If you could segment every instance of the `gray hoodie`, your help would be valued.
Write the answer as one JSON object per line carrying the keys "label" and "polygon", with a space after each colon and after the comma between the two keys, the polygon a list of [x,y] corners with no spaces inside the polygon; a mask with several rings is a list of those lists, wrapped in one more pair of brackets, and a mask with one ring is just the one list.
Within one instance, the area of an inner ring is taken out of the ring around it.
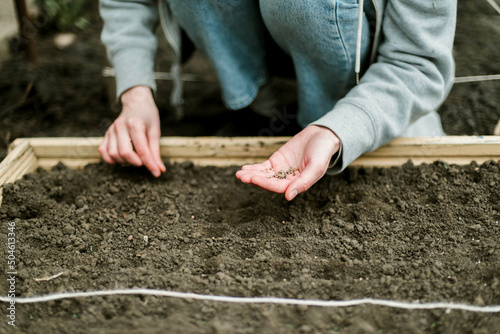
{"label": "gray hoodie", "polygon": [[[340,159],[331,172],[339,172],[362,154],[373,150],[399,136],[413,123],[424,115],[435,112],[450,92],[454,77],[454,64],[452,52],[456,20],[457,0],[363,0],[374,2],[375,32],[369,68],[362,74],[360,82],[324,116],[312,124],[324,126],[332,130],[340,139],[343,147]],[[181,103],[182,87],[180,79],[180,32],[164,0],[100,0],[100,11],[104,21],[102,39],[107,48],[108,56],[115,69],[118,97],[129,88],[142,84],[156,90],[153,72],[157,42],[154,31],[159,19],[168,42],[174,52],[175,60],[172,69],[177,78],[171,97],[172,105],[177,106]]]}

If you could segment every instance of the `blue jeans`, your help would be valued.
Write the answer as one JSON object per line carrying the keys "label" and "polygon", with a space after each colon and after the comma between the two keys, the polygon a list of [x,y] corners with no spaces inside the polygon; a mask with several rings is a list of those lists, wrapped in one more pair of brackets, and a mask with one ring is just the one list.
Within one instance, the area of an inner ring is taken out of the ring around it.
{"label": "blue jeans", "polygon": [[[209,59],[216,73],[221,87],[223,101],[229,109],[240,109],[250,105],[257,95],[260,87],[270,81],[268,61],[271,56],[266,45],[266,36],[271,35],[273,40],[292,59],[297,81],[298,112],[297,121],[303,127],[316,120],[332,109],[339,99],[345,96],[355,84],[355,60],[358,19],[358,0],[181,0],[166,0],[180,25],[185,30],[200,52]],[[371,42],[368,22],[366,14],[363,19],[361,58],[364,65],[368,61]],[[371,0],[365,2],[365,9],[373,10]]]}

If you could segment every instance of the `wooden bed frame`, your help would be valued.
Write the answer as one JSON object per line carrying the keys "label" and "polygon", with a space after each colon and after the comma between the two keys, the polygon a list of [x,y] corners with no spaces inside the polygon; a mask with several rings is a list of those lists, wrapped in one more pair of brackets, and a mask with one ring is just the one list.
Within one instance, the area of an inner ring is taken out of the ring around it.
{"label": "wooden bed frame", "polygon": [[[473,161],[480,163],[490,160],[500,160],[500,136],[447,136],[441,137],[398,138],[374,151],[363,155],[349,166],[354,167],[364,166],[383,167],[399,166],[411,159],[414,164],[431,163],[438,160],[451,164],[465,165]],[[222,166],[239,165],[262,162],[266,159],[290,138],[286,137],[163,137],[160,143],[162,157],[172,162],[179,162],[189,160],[199,166]],[[98,147],[103,138],[22,138],[14,141],[9,148],[9,154],[0,164],[0,204],[1,206],[3,184],[13,182],[26,174],[34,171],[38,168],[49,169],[60,162],[74,169],[82,168],[88,164],[100,161]]]}

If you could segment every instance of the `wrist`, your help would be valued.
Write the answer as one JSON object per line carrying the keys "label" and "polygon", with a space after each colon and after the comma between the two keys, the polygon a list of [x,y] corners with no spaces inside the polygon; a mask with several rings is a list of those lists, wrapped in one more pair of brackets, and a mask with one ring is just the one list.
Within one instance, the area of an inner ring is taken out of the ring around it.
{"label": "wrist", "polygon": [[144,86],[136,86],[127,90],[121,95],[120,100],[123,105],[128,105],[136,103],[141,103],[149,101],[153,101],[153,97],[152,92],[150,87]]}
{"label": "wrist", "polygon": [[325,148],[332,151],[329,152],[329,161],[328,168],[331,168],[337,164],[342,158],[342,143],[339,137],[330,129],[326,127],[317,125],[311,125],[307,127],[311,129],[317,137],[317,138],[321,138],[321,143],[326,144]]}
{"label": "wrist", "polygon": [[337,151],[340,146],[341,146],[341,142],[339,137],[330,129],[326,127],[318,125],[309,125],[308,128],[313,128],[311,129],[317,133],[321,133],[328,137],[334,145]]}

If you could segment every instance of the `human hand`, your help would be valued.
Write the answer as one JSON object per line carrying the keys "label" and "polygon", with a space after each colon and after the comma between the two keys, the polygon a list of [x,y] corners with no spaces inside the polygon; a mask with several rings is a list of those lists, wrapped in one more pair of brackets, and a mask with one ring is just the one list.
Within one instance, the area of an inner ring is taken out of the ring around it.
{"label": "human hand", "polygon": [[[327,170],[333,155],[339,150],[340,144],[340,140],[332,131],[327,128],[314,125],[310,125],[297,134],[277,151],[266,161],[260,164],[248,165],[243,166],[236,174],[237,178],[243,182],[253,184],[261,188],[278,193],[284,193],[287,200],[292,200],[298,194],[307,190],[320,179],[323,177]],[[281,170],[285,172],[285,178],[276,177]],[[292,170],[296,167],[296,171]]]}
{"label": "human hand", "polygon": [[137,86],[128,90],[122,94],[121,99],[123,106],[122,112],[119,116],[108,129],[106,133],[103,141],[99,147],[99,151],[106,162],[111,164],[120,163],[129,163],[135,166],[140,166],[145,165],[155,177],[159,177],[161,173],[167,170],[161,159],[159,147],[160,136],[160,124],[159,113],[154,101],[150,88],[143,86]]}

